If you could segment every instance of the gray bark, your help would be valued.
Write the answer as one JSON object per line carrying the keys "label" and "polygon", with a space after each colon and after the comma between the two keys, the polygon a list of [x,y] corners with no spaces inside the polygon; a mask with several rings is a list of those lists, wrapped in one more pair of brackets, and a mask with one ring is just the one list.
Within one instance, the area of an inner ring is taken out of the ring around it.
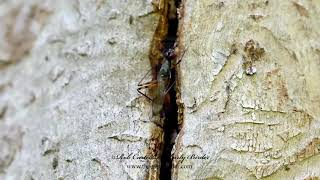
{"label": "gray bark", "polygon": [[[283,179],[301,179],[320,176],[319,166],[320,136],[320,84],[318,78],[320,74],[320,45],[318,39],[320,31],[319,11],[320,5],[319,1],[268,1],[264,0],[254,1],[191,1],[185,0],[185,7],[181,37],[184,44],[188,49],[180,66],[181,96],[181,102],[184,106],[183,127],[176,142],[175,153],[176,157],[186,156],[191,154],[206,155],[209,159],[202,160],[186,159],[181,164],[181,160],[175,160],[174,179],[254,179],[258,178]],[[182,165],[192,165],[192,169],[178,168]]]}
{"label": "gray bark", "polygon": [[136,89],[138,82],[149,69],[148,52],[150,45],[150,41],[154,33],[158,16],[153,13],[153,6],[147,1],[82,1],[21,1],[11,2],[2,1],[0,5],[2,19],[7,21],[1,21],[1,69],[0,84],[1,90],[0,149],[0,179],[142,179],[148,175],[148,169],[136,169],[125,166],[133,164],[142,165],[149,161],[137,160],[119,160],[112,157],[123,154],[127,156],[132,153],[141,155],[150,151],[155,141],[162,139],[161,133],[153,133],[160,128],[149,118],[151,111],[151,104],[136,93]]}
{"label": "gray bark", "polygon": [[[37,0],[17,0],[13,1],[0,1],[0,179],[159,179],[160,159],[143,160],[134,158],[140,156],[154,157],[161,154],[163,139],[162,120],[157,116],[152,117],[152,105],[147,99],[136,92],[137,84],[150,68],[148,55],[159,18],[153,6],[168,1],[158,0],[116,1],[94,0],[43,1]],[[173,157],[172,179],[303,179],[320,177],[320,123],[320,59],[319,26],[320,2],[315,0],[288,1],[254,0],[244,1],[183,0],[179,12],[178,52],[185,52],[177,70],[177,100],[179,107],[179,122],[181,128],[172,151]],[[142,165],[136,169],[130,165]]]}

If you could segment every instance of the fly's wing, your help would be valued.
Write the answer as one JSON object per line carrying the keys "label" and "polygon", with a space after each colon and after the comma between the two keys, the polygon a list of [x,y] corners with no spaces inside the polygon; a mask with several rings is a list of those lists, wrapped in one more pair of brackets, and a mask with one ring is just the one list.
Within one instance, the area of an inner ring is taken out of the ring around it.
{"label": "fly's wing", "polygon": [[164,105],[167,106],[169,103],[170,105],[170,97],[169,93],[168,93],[173,86],[174,86],[175,82],[175,80],[171,85],[170,82],[170,78],[158,78],[158,87],[155,92],[155,98],[153,101],[153,114],[155,115],[160,113],[163,109]]}
{"label": "fly's wing", "polygon": [[157,115],[160,114],[163,108],[164,96],[165,87],[165,83],[160,79],[158,79],[158,86],[156,90],[155,88],[154,94],[154,98],[152,103],[153,115]]}

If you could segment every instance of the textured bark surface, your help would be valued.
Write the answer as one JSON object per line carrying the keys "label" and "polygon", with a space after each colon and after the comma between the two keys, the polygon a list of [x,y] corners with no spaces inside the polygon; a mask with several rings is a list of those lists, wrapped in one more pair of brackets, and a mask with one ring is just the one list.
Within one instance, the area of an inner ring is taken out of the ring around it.
{"label": "textured bark surface", "polygon": [[161,128],[150,120],[151,108],[150,103],[136,92],[137,84],[150,67],[148,55],[151,40],[157,24],[158,18],[151,3],[147,0],[129,1],[77,0],[45,1],[0,1],[0,61],[1,65],[0,74],[0,179],[142,179],[148,175],[148,168],[133,169],[126,165],[149,165],[149,160],[137,160],[113,159],[118,155],[128,156],[132,153],[140,156],[159,152],[158,148],[154,146],[162,140]]}
{"label": "textured bark surface", "polygon": [[[154,4],[160,11],[166,1],[173,4],[173,0],[117,0],[113,1],[99,0],[61,0],[53,1],[28,0],[0,1],[0,179],[138,179],[159,179],[160,159],[148,160],[161,154],[163,139],[162,120],[157,116],[152,118],[152,107],[150,102],[136,92],[137,84],[150,68],[150,65],[161,66],[161,42],[167,33],[164,27],[169,23],[155,12]],[[182,8],[178,9],[179,23],[179,52],[186,51],[178,67],[177,82],[180,130],[173,151],[173,162],[172,179],[291,179],[320,178],[320,84],[318,79],[320,75],[320,20],[320,0],[240,0],[236,1],[200,0],[182,0]],[[153,80],[157,72],[153,71]]]}
{"label": "textured bark surface", "polygon": [[[319,27],[320,1],[269,1],[265,0],[251,1],[219,1],[213,0],[195,1],[185,0],[185,5],[183,24],[180,30],[181,40],[188,48],[180,67],[179,77],[181,86],[180,91],[181,97],[180,102],[184,105],[183,126],[176,141],[175,154],[177,158],[185,156],[185,160],[181,163],[182,159],[175,159],[174,179],[241,179],[253,179],[267,177],[271,179],[301,179],[309,177],[320,176],[320,160],[318,155],[320,151],[320,84],[318,78],[320,74],[320,44],[317,40],[320,34]],[[204,158],[199,159],[188,156],[193,154]],[[179,166],[193,165],[191,169]]]}

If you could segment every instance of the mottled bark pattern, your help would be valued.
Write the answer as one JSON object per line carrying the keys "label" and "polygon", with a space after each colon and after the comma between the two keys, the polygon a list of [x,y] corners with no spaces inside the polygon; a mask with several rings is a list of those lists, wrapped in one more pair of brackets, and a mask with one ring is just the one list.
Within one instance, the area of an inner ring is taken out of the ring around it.
{"label": "mottled bark pattern", "polygon": [[[189,46],[179,69],[181,101],[184,107],[183,126],[176,141],[175,157],[189,154],[208,155],[210,159],[204,160],[175,160],[174,179],[235,179],[254,179],[258,178],[283,179],[307,179],[320,177],[319,165],[320,111],[320,85],[318,79],[320,75],[320,44],[318,40],[320,23],[318,19],[320,12],[320,1],[270,1],[265,0],[251,1],[215,1],[210,0],[198,1],[186,0],[183,18],[180,33],[183,37],[184,46]],[[180,165],[192,165],[192,169],[183,169]]]}

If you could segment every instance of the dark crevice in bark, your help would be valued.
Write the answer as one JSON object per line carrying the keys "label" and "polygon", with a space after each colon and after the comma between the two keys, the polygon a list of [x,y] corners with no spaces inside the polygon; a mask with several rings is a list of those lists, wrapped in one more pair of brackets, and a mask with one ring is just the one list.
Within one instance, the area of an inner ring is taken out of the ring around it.
{"label": "dark crevice in bark", "polygon": [[[170,180],[172,171],[172,163],[171,152],[173,148],[175,140],[179,130],[178,127],[178,107],[176,101],[176,87],[172,87],[168,93],[170,97],[170,103],[165,105],[164,109],[165,119],[163,127],[164,131],[164,141],[162,154],[161,158],[160,179],[163,180]],[[166,38],[164,44],[165,49],[174,49],[175,44],[177,40],[177,36],[178,26],[179,20],[177,14],[176,14],[175,18],[169,18],[168,25],[168,33]],[[175,67],[171,71],[171,80],[170,84],[176,83],[176,76],[177,78]],[[181,0],[175,0],[175,7],[179,7]],[[177,62],[173,61],[171,64],[175,64]]]}

